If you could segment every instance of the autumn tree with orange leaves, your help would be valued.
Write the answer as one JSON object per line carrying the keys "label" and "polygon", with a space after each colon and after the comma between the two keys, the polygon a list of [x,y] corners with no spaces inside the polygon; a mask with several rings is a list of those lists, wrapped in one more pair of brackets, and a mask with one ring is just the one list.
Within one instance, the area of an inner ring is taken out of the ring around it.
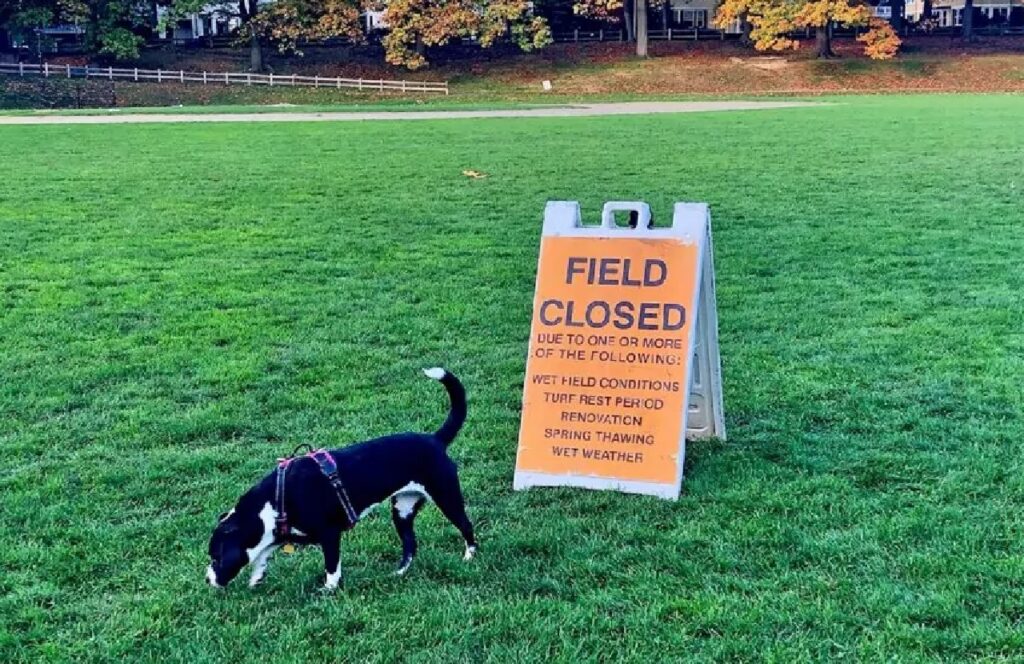
{"label": "autumn tree with orange leaves", "polygon": [[444,45],[457,38],[474,38],[482,47],[489,47],[501,40],[509,40],[525,52],[548,45],[552,41],[550,30],[545,19],[533,15],[529,0],[388,0],[381,8],[385,9],[383,18],[389,29],[383,40],[386,60],[390,63],[416,69],[426,65],[425,47]]}
{"label": "autumn tree with orange leaves", "polygon": [[777,51],[798,47],[798,42],[790,37],[793,32],[811,27],[815,30],[818,58],[833,57],[829,27],[831,23],[847,26],[868,26],[868,31],[857,39],[865,45],[865,54],[874,59],[891,59],[898,51],[901,41],[889,23],[873,17],[870,7],[857,0],[724,0],[719,8],[714,21],[715,25],[722,29],[738,20],[747,20],[751,26],[750,37],[756,49]]}

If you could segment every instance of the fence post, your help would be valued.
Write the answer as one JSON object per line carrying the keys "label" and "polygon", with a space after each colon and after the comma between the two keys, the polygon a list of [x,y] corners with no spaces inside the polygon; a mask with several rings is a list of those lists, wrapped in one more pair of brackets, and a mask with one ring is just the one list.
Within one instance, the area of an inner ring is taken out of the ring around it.
{"label": "fence post", "polygon": [[252,82],[251,75],[251,73],[247,73],[247,77],[246,82],[247,86],[251,86]]}
{"label": "fence post", "polygon": [[229,77],[229,73],[227,72],[226,71],[224,75],[225,81],[225,85],[229,85],[230,83]]}
{"label": "fence post", "polygon": [[363,79],[361,78],[359,78],[357,84],[358,90],[362,91],[361,90],[363,89]]}
{"label": "fence post", "polygon": [[183,70],[179,70],[179,78],[180,82],[184,83],[184,77]]}
{"label": "fence post", "polygon": [[43,64],[44,70],[44,76],[47,77],[49,76],[48,69],[48,63],[44,62],[44,66]]}
{"label": "fence post", "polygon": [[599,41],[603,42],[604,32],[603,28],[602,27],[599,31]]}
{"label": "fence post", "polygon": [[138,79],[138,68],[134,68],[134,79],[137,83]]}
{"label": "fence post", "polygon": [[316,75],[314,77],[314,86],[315,88],[319,88],[319,77],[320,76]]}
{"label": "fence post", "polygon": [[294,86],[295,86],[296,82],[296,75],[294,74],[292,75],[291,76],[291,85]]}
{"label": "fence post", "polygon": [[383,79],[379,79],[378,82],[380,92],[384,90],[384,86]]}
{"label": "fence post", "polygon": [[336,86],[339,90],[341,87],[341,81],[340,77],[336,77]]}
{"label": "fence post", "polygon": [[161,82],[162,82],[162,70],[158,69],[157,72],[157,79],[158,83]]}
{"label": "fence post", "polygon": [[672,39],[672,27],[668,28],[668,41],[671,41]]}
{"label": "fence post", "polygon": [[402,91],[405,92],[406,92],[407,88],[407,84],[406,80],[403,79],[402,82]]}
{"label": "fence post", "polygon": [[66,64],[67,72],[67,78],[71,79],[71,71],[69,63],[67,66]]}
{"label": "fence post", "polygon": [[698,33],[698,29],[695,25],[694,28],[694,41],[698,41],[699,38]]}
{"label": "fence post", "polygon": [[203,74],[203,84],[206,85],[207,83],[207,73],[204,69]]}
{"label": "fence post", "polygon": [[269,76],[269,85],[272,87],[274,83],[274,77],[273,73],[270,73]]}
{"label": "fence post", "polygon": [[112,67],[108,67],[108,80],[113,80],[112,69]]}
{"label": "fence post", "polygon": [[23,62],[19,62],[19,73],[21,77],[24,77],[24,64]]}
{"label": "fence post", "polygon": [[579,29],[575,27],[574,32],[574,41],[577,42],[579,41]]}

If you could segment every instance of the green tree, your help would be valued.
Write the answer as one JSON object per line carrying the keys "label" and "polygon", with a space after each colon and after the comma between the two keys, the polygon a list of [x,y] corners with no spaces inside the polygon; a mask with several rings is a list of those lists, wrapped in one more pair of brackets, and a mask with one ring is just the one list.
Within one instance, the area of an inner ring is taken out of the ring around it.
{"label": "green tree", "polygon": [[[360,8],[359,0],[277,0],[260,4],[259,0],[229,0],[214,6],[214,13],[224,17],[237,18],[240,23],[238,34],[240,43],[248,43],[250,50],[250,70],[259,72],[264,70],[264,47],[269,41],[275,43],[280,51],[300,53],[299,44],[305,40],[313,41],[334,37],[345,37],[355,40],[362,39],[359,20]],[[209,0],[173,0],[172,9],[168,16],[172,20],[192,13],[196,13],[210,6]]]}

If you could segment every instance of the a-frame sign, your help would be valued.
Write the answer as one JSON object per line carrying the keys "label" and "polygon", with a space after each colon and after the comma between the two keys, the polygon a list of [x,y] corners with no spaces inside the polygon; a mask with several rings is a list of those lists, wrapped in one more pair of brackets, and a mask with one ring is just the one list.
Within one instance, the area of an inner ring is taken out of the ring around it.
{"label": "a-frame sign", "polygon": [[[710,219],[707,204],[676,203],[671,227],[650,227],[650,209],[645,202],[607,202],[600,226],[583,226],[577,202],[549,202],[545,212],[523,398],[523,409],[514,484],[515,490],[538,486],[571,486],[648,494],[676,500],[682,484],[686,438],[725,437]],[[615,212],[631,212],[629,225],[617,225]]]}

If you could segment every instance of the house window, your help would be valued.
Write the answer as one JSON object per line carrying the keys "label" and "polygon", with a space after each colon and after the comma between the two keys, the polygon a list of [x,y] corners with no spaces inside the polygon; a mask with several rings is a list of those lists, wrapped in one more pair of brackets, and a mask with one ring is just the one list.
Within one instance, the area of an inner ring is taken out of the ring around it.
{"label": "house window", "polygon": [[675,8],[676,18],[676,23],[686,27],[695,27],[702,28],[707,26],[707,10],[703,9]]}

